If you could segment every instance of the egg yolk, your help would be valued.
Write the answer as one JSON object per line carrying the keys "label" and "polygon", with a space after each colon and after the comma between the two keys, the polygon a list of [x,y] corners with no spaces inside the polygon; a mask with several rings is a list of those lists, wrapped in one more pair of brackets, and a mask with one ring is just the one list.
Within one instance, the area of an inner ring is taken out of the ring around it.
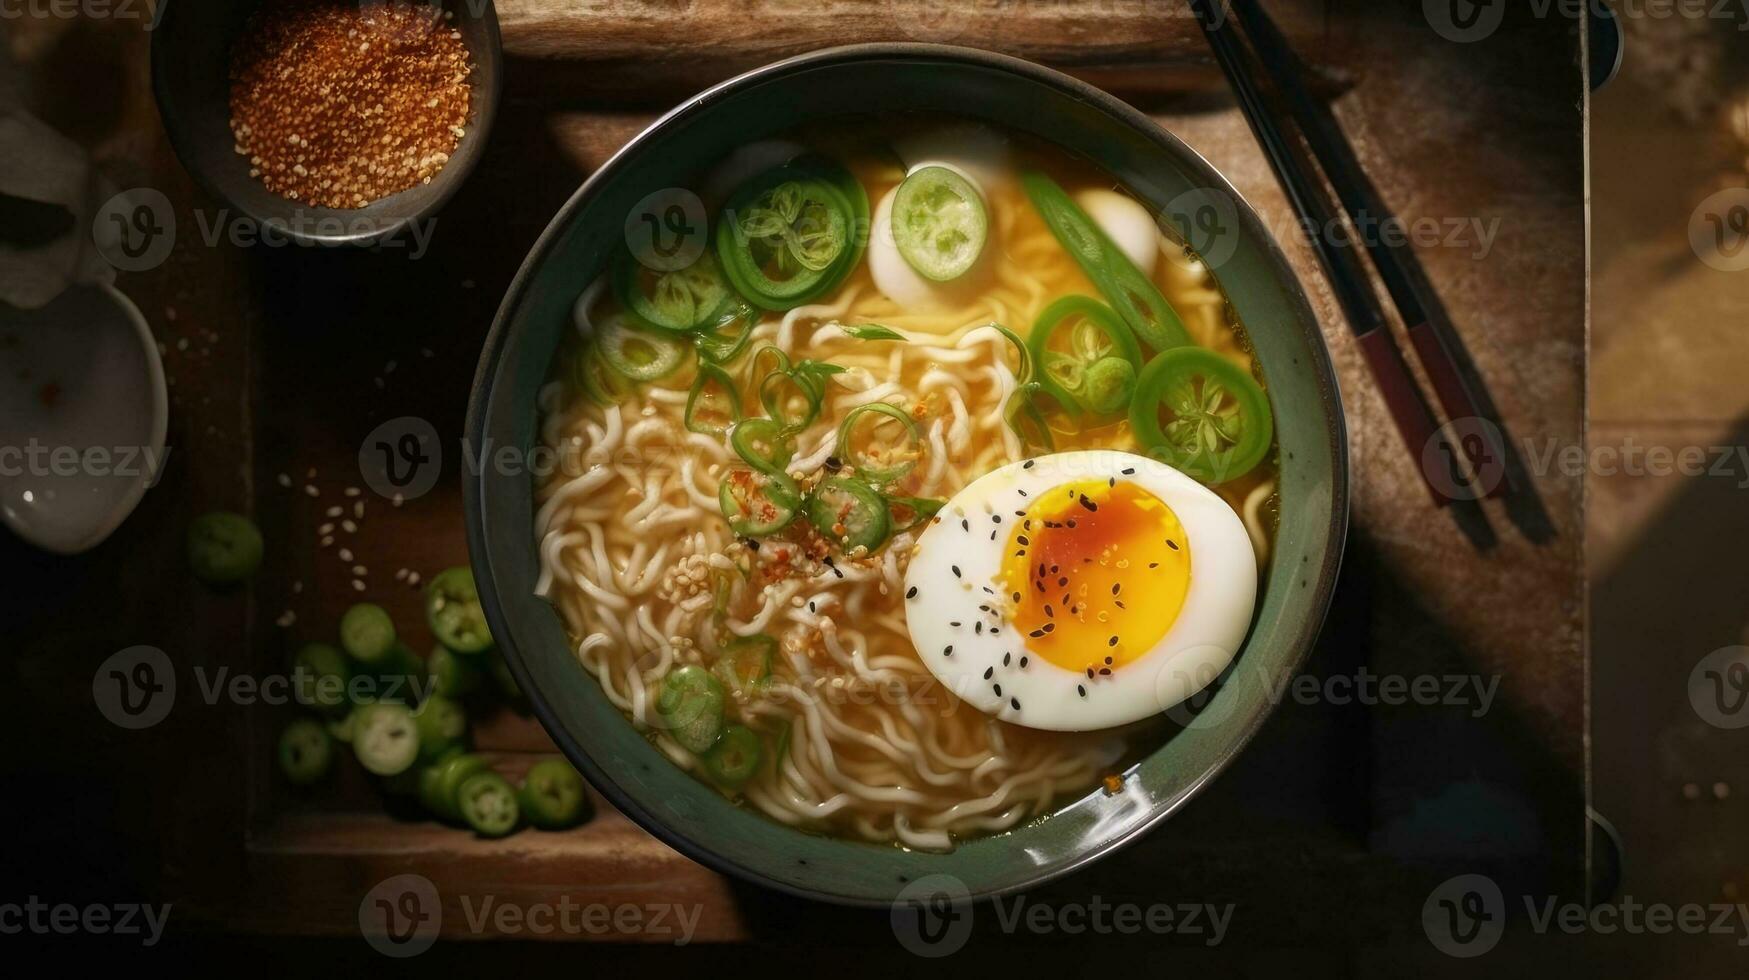
{"label": "egg yolk", "polygon": [[1009,623],[1021,633],[1029,652],[1074,672],[1108,673],[1149,652],[1167,633],[1183,607],[1191,572],[1189,545],[1181,521],[1162,500],[1134,483],[1093,480],[1061,484],[1035,498],[1011,533],[999,576],[1010,600]]}

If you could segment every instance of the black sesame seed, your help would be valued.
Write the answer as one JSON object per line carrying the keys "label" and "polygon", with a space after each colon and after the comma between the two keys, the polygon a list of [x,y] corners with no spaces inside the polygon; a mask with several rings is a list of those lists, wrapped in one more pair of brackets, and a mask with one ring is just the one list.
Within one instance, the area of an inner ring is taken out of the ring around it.
{"label": "black sesame seed", "polygon": [[1110,676],[1112,672],[1109,667],[1104,667],[1099,670],[1099,673],[1104,676]]}
{"label": "black sesame seed", "polygon": [[826,469],[831,472],[836,472],[842,468],[842,462],[835,456],[829,456],[825,462]]}
{"label": "black sesame seed", "polygon": [[1066,527],[1069,529],[1073,529],[1076,527],[1076,523],[1075,519],[1070,518],[1066,523]]}
{"label": "black sesame seed", "polygon": [[944,647],[943,656],[951,656],[953,651],[953,645],[948,645]]}
{"label": "black sesame seed", "polygon": [[960,568],[956,565],[952,565],[952,572],[956,578],[963,577]]}
{"label": "black sesame seed", "polygon": [[1001,515],[995,514],[991,514],[993,523],[1000,524],[1002,519]]}
{"label": "black sesame seed", "polygon": [[1157,562],[1150,562],[1148,566],[1151,569],[1157,568],[1160,564]]}
{"label": "black sesame seed", "polygon": [[1065,576],[1059,576],[1058,583],[1056,583],[1060,586],[1066,586],[1069,579]]}
{"label": "black sesame seed", "polygon": [[1111,589],[1111,592],[1114,596],[1120,593],[1121,587],[1121,583],[1114,583]]}
{"label": "black sesame seed", "polygon": [[[1119,636],[1114,635],[1109,638],[1108,642],[1108,646],[1116,646],[1119,640]],[[1109,663],[1109,657],[1108,660]]]}
{"label": "black sesame seed", "polygon": [[1126,468],[1121,471],[1122,475],[1132,475],[1136,472],[1134,468],[1130,467],[1131,468]]}
{"label": "black sesame seed", "polygon": [[981,621],[975,624],[975,634],[981,635],[983,627],[983,623]]}
{"label": "black sesame seed", "polygon": [[1019,666],[1023,669],[1027,667],[1029,660],[1028,656],[1022,656],[1019,662]]}
{"label": "black sesame seed", "polygon": [[909,588],[906,594],[906,599],[914,599],[918,592],[918,588],[914,586]]}
{"label": "black sesame seed", "polygon": [[969,533],[969,519],[962,519],[962,530]]}
{"label": "black sesame seed", "polygon": [[950,621],[949,625],[954,628],[958,628],[962,625],[960,621]]}
{"label": "black sesame seed", "polygon": [[1108,487],[1113,488],[1115,487],[1115,477],[1111,478],[1108,478]]}
{"label": "black sesame seed", "polygon": [[1012,601],[1019,602],[1022,598],[1022,594],[1017,591],[1012,593]]}
{"label": "black sesame seed", "polygon": [[1079,504],[1090,512],[1096,512],[1098,508],[1096,503],[1092,501],[1083,493],[1079,498]]}
{"label": "black sesame seed", "polygon": [[1044,611],[1048,618],[1054,618],[1054,612],[1052,606],[1048,603],[1044,605]]}
{"label": "black sesame seed", "polygon": [[1031,469],[1035,465],[1035,461],[1031,459],[1027,459],[1023,464],[1023,469]]}
{"label": "black sesame seed", "polygon": [[1093,667],[1087,667],[1086,670],[1087,677],[1090,679],[1094,677],[1095,672]]}
{"label": "black sesame seed", "polygon": [[1004,657],[1002,663],[1005,667],[1010,664],[1012,657],[1012,652],[1004,653]]}
{"label": "black sesame seed", "polygon": [[1171,539],[1167,539],[1166,544],[1167,542],[1168,547],[1175,551],[1179,550],[1179,547],[1177,543]]}
{"label": "black sesame seed", "polygon": [[1041,629],[1035,629],[1030,631],[1028,635],[1034,638],[1042,637],[1045,632]]}
{"label": "black sesame seed", "polygon": [[1020,703],[1017,698],[1010,698],[1010,704],[1014,710],[1019,711],[1021,707]]}
{"label": "black sesame seed", "polygon": [[743,539],[746,546],[751,550],[757,552],[760,547],[759,542],[750,538]]}
{"label": "black sesame seed", "polygon": [[1113,658],[1109,656],[1104,658],[1104,663],[1107,665],[1111,665],[1113,662]]}
{"label": "black sesame seed", "polygon": [[994,529],[990,535],[990,539],[992,542],[996,540],[997,533]]}
{"label": "black sesame seed", "polygon": [[1086,690],[1084,685],[1079,685],[1078,683],[1077,688],[1080,697],[1085,698],[1086,696]]}
{"label": "black sesame seed", "polygon": [[1050,633],[1054,631],[1055,627],[1055,622],[1046,622],[1041,628],[1044,633]]}
{"label": "black sesame seed", "polygon": [[1002,693],[1000,684],[994,684],[993,686],[994,692],[997,697],[1001,697]]}
{"label": "black sesame seed", "polygon": [[983,678],[987,680],[993,676],[994,667],[988,667],[984,673]]}
{"label": "black sesame seed", "polygon": [[810,612],[817,612],[817,607],[815,601],[810,600],[808,604],[808,608]]}

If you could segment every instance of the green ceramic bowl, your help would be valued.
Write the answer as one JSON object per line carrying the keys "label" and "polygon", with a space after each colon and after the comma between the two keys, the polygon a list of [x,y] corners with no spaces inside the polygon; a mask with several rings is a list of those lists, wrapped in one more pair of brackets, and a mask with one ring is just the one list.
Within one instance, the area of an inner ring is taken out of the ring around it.
{"label": "green ceramic bowl", "polygon": [[576,661],[558,614],[532,592],[539,572],[529,477],[486,469],[468,475],[465,488],[472,560],[491,627],[542,723],[573,762],[621,810],[677,850],[715,869],[798,895],[850,904],[885,905],[920,878],[947,874],[975,897],[1031,887],[1110,853],[1165,819],[1230,762],[1261,725],[1271,707],[1264,679],[1296,672],[1320,629],[1338,570],[1347,517],[1346,445],[1337,386],[1319,327],[1293,274],[1256,215],[1208,163],[1145,116],[1101,91],[1031,63],[968,49],[910,44],[836,48],[787,60],[722,83],[673,110],[608,161],[561,210],[515,277],[489,337],[475,381],[467,430],[475,446],[531,448],[537,438],[537,390],[545,381],[574,300],[622,240],[623,217],[650,191],[680,185],[740,144],[810,121],[869,111],[934,111],[958,114],[1042,137],[1096,161],[1157,210],[1218,236],[1201,244],[1251,334],[1268,378],[1282,452],[1282,525],[1253,631],[1225,682],[1197,715],[1132,768],[1121,794],[1094,791],[1051,816],[938,855],[800,833],[734,804],[672,765],[625,720]]}

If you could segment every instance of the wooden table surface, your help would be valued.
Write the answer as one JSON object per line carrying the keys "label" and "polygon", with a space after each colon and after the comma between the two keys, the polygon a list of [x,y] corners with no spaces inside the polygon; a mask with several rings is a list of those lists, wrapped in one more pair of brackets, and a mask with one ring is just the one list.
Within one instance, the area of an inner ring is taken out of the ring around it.
{"label": "wooden table surface", "polygon": [[[1457,870],[1488,870],[1531,893],[1582,894],[1590,867],[1585,809],[1588,794],[1582,480],[1549,466],[1528,474],[1537,505],[1483,505],[1499,543],[1483,552],[1428,501],[1263,157],[1177,4],[1035,5],[1030,19],[977,4],[945,21],[922,18],[904,4],[771,2],[777,33],[741,29],[726,0],[568,4],[563,0],[504,0],[509,87],[486,160],[439,219],[427,254],[237,246],[207,236],[234,216],[195,189],[168,149],[151,103],[144,32],[119,24],[40,24],[12,39],[35,109],[93,149],[117,185],[163,189],[177,208],[178,245],[163,267],[118,279],[158,333],[172,387],[169,472],[109,542],[80,559],[53,559],[6,538],[0,556],[16,584],[1,605],[18,641],[5,655],[0,708],[45,738],[4,765],[5,780],[47,780],[108,814],[113,879],[175,899],[181,921],[262,931],[354,934],[361,895],[385,875],[418,869],[445,895],[445,932],[469,934],[454,896],[698,904],[701,939],[768,939],[804,923],[830,929],[840,944],[891,943],[885,918],[781,899],[703,871],[610,811],[580,831],[481,842],[431,824],[392,819],[359,779],[312,799],[286,794],[271,774],[270,739],[286,710],[200,700],[195,670],[272,672],[296,641],[332,633],[339,611],[359,597],[339,545],[368,569],[368,597],[417,625],[420,594],[393,579],[398,568],[430,574],[466,560],[456,452],[437,490],[398,509],[369,494],[358,532],[322,549],[316,531],[358,478],[361,439],[386,418],[422,416],[455,446],[478,350],[507,282],[550,217],[593,167],[686,91],[768,58],[836,40],[942,38],[1036,57],[1113,87],[1209,158],[1267,219],[1311,295],[1340,373],[1354,462],[1353,531],[1329,626],[1305,672],[1319,678],[1453,676],[1499,685],[1486,713],[1473,704],[1368,707],[1289,699],[1235,766],[1163,828],[1116,859],[1050,887],[1042,899],[1233,901],[1233,939],[1266,944],[1417,937],[1426,884]],[[1516,22],[1481,44],[1455,45],[1430,30],[1415,5],[1273,3],[1326,85],[1367,169],[1401,217],[1492,229],[1491,241],[1417,249],[1517,446],[1582,446],[1587,343],[1583,62],[1578,31],[1562,18]],[[184,693],[168,721],[142,734],[107,727],[90,707],[91,672],[110,653],[143,642],[171,653]],[[267,534],[269,560],[245,592],[215,595],[181,573],[180,540],[189,517],[217,507],[251,512]],[[485,721],[480,742],[515,766],[551,745],[533,722],[510,714]]]}

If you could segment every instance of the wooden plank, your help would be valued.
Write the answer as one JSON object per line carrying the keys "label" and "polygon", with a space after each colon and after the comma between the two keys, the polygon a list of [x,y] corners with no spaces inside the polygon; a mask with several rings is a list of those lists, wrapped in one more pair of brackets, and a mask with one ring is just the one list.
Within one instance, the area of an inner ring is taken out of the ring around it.
{"label": "wooden plank", "polygon": [[[1188,7],[1182,0],[960,0],[602,0],[583,4],[570,0],[501,0],[497,5],[507,53],[514,57],[567,64],[587,78],[595,96],[676,98],[729,75],[800,53],[843,44],[876,41],[960,44],[1001,52],[1054,66],[1120,92],[1154,92],[1219,87],[1222,79]],[[1343,47],[1324,32],[1319,3],[1286,8],[1279,14],[1284,29],[1314,65],[1340,59]]]}

